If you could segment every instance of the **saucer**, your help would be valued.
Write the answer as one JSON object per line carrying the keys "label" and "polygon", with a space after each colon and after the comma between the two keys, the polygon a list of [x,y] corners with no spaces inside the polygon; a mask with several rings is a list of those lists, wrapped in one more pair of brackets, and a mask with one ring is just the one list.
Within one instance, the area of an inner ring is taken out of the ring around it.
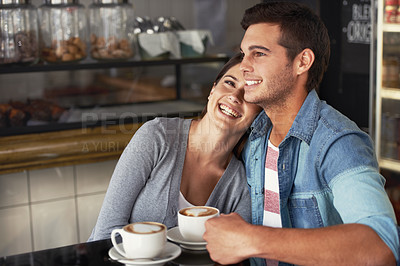
{"label": "saucer", "polygon": [[190,250],[206,250],[207,241],[197,242],[191,242],[184,239],[180,233],[179,228],[180,227],[175,227],[170,229],[167,232],[167,239],[173,242],[177,243],[183,248]]}
{"label": "saucer", "polygon": [[[181,248],[175,244],[174,243],[166,242],[166,245],[162,255],[161,254],[159,258],[152,260],[154,259],[127,259],[123,256],[113,247],[109,250],[108,255],[109,255],[111,259],[116,260],[121,263],[127,265],[150,265],[154,266],[163,265],[167,262],[172,260],[178,257],[181,253]],[[119,243],[117,246],[123,250],[123,248],[122,243]]]}

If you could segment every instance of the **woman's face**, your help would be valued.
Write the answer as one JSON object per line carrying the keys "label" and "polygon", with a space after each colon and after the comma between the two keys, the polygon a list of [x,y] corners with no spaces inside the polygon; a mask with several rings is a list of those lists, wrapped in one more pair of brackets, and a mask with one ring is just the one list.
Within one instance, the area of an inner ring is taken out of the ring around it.
{"label": "woman's face", "polygon": [[262,109],[254,104],[247,103],[244,99],[244,89],[245,81],[240,70],[240,64],[237,64],[228,70],[227,72],[213,88],[210,94],[209,100],[207,108],[207,112],[211,119],[222,129],[227,130],[231,130],[231,133],[238,133],[243,134],[251,124],[257,115]]}

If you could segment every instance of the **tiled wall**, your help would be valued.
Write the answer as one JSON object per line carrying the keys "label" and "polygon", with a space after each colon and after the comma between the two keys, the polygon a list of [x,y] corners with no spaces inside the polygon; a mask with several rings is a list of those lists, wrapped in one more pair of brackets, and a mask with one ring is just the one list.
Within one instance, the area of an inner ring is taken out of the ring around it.
{"label": "tiled wall", "polygon": [[111,176],[117,161],[107,161],[96,163],[53,168],[0,175],[0,256],[4,256],[73,244],[86,241],[96,221]]}

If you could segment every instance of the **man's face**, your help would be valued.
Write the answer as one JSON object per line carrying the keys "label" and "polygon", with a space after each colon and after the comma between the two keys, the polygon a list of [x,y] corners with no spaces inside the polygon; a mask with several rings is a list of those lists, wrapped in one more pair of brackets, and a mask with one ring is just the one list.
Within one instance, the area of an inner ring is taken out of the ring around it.
{"label": "man's face", "polygon": [[282,108],[293,90],[295,83],[295,76],[292,64],[288,59],[286,53],[286,49],[277,43],[281,35],[279,26],[273,24],[263,23],[252,25],[247,29],[241,43],[241,49],[244,55],[240,68],[246,81],[244,99],[249,102],[257,104],[266,110],[270,108]]}

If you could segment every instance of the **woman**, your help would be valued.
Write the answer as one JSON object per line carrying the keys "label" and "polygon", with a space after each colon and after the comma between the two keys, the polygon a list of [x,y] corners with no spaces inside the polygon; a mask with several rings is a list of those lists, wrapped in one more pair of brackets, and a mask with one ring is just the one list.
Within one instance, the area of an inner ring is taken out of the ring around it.
{"label": "woman", "polygon": [[120,157],[112,177],[95,227],[88,241],[109,238],[112,230],[137,221],[156,221],[164,224],[169,228],[177,226],[177,212],[181,208],[193,205],[205,205],[217,207],[223,213],[238,212],[246,221],[251,221],[250,200],[243,164],[234,156],[234,148],[239,145],[241,139],[256,116],[261,110],[258,106],[245,102],[243,98],[245,82],[239,69],[241,55],[236,55],[224,66],[215,81],[209,96],[209,100],[201,119],[195,120],[176,118],[157,118],[144,124],[136,133]]}

